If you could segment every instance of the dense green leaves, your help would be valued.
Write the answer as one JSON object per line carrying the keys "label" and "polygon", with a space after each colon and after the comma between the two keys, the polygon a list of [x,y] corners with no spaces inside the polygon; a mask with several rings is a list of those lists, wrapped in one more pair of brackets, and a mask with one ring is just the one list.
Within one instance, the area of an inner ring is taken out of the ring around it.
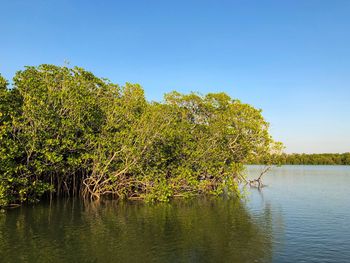
{"label": "dense green leaves", "polygon": [[84,196],[97,199],[104,195],[117,198],[143,199],[151,201],[165,201],[174,196],[188,196],[202,193],[211,194],[239,194],[237,185],[242,175],[243,164],[274,151],[278,148],[268,133],[268,124],[263,118],[260,111],[251,106],[232,99],[225,93],[208,94],[204,96],[193,93],[186,95],[174,92],[165,95],[164,101],[160,103],[146,101],[143,90],[139,85],[127,83],[124,87],[99,78],[81,68],[70,68],[51,65],[43,65],[36,67],[30,67],[18,72],[14,78],[13,88],[9,89],[5,80],[0,77],[0,205],[5,205],[10,202],[35,201],[46,193]]}

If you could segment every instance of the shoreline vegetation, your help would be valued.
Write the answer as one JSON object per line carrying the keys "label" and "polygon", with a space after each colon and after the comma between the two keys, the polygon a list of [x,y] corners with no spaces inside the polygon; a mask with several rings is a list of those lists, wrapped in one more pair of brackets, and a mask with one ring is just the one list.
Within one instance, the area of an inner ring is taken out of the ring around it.
{"label": "shoreline vegetation", "polygon": [[[270,164],[277,165],[350,165],[350,152],[345,153],[331,153],[309,154],[303,154],[305,153],[299,154],[298,153],[288,154],[284,153],[275,155],[273,157],[269,156],[268,157],[264,156],[260,158],[259,157],[250,164],[265,164],[272,165]],[[271,160],[273,160],[272,162],[271,164]]]}
{"label": "shoreline vegetation", "polygon": [[163,102],[148,102],[140,85],[127,83],[122,87],[105,79],[99,78],[84,69],[76,67],[72,68],[44,64],[36,67],[29,66],[15,74],[11,88],[6,80],[0,76],[0,206],[38,201],[44,197],[75,196],[95,200],[105,197],[119,199],[139,199],[147,201],[166,201],[176,196],[186,197],[200,194],[219,195],[224,194],[240,196],[238,184],[245,181],[244,174],[244,165],[265,156],[265,161],[271,162],[270,155],[281,151],[282,145],[273,140],[268,131],[268,124],[264,119],[260,110],[231,98],[226,93],[210,93],[202,96],[196,93],[182,94],[175,91],[164,95]]}
{"label": "shoreline vegetation", "polygon": [[[226,93],[212,93],[201,95],[196,93],[182,94],[175,91],[165,94],[163,102],[149,102],[145,98],[141,85],[126,83],[123,87],[112,83],[108,80],[96,77],[92,73],[78,67],[70,68],[44,64],[36,67],[27,67],[15,74],[12,87],[0,74],[0,207],[9,206],[16,206],[24,202],[36,202],[43,198],[65,196],[79,196],[86,199],[97,200],[103,197],[122,199],[153,201],[166,201],[175,197],[188,197],[201,194],[218,195],[224,194],[240,196],[239,183],[262,186],[261,179],[271,165],[299,164],[330,165],[350,165],[350,153],[336,154],[282,154],[283,145],[273,140],[268,131],[269,125],[264,119],[260,110],[231,98]],[[256,180],[247,180],[244,173],[246,164],[263,164],[267,167]]]}

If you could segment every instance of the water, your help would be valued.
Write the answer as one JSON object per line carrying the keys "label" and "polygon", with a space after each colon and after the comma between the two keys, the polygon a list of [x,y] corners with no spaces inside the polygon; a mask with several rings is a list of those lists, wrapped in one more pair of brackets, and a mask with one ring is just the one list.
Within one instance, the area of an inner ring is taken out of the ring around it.
{"label": "water", "polygon": [[[273,170],[263,181],[268,185],[260,191],[252,191],[250,201],[247,205],[253,217],[258,217],[267,207],[271,208],[273,231],[273,253],[272,262],[350,262],[350,199],[349,195],[350,179],[350,166],[282,166]],[[261,167],[253,166],[248,168],[251,175],[261,171]]]}
{"label": "water", "polygon": [[[175,200],[168,204],[149,205],[138,202],[127,203],[112,201],[107,201],[100,203],[84,203],[77,200],[58,200],[52,203],[42,202],[36,205],[26,206],[0,213],[0,262],[163,262],[307,262],[350,262],[350,200],[349,196],[350,178],[350,166],[283,166],[272,170],[263,180],[268,186],[259,191],[251,188],[247,199],[242,201],[224,198],[197,198],[190,200]],[[251,165],[248,169],[250,176],[259,173],[261,167]]]}

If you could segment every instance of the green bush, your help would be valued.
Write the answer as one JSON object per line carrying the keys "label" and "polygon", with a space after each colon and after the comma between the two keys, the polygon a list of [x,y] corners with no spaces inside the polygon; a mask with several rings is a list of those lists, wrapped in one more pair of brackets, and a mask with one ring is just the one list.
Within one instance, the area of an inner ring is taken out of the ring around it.
{"label": "green bush", "polygon": [[148,102],[145,98],[143,89],[139,85],[127,83],[123,86],[116,85],[105,79],[98,78],[91,73],[81,68],[70,68],[51,65],[41,65],[37,67],[28,67],[15,75],[12,88],[8,89],[6,80],[0,77],[0,199],[3,206],[11,202],[36,201],[45,194],[66,195],[80,195],[86,198],[98,199],[103,196],[118,198],[143,199],[150,201],[166,201],[175,196],[190,196],[198,194],[212,194],[216,195],[227,193],[239,194],[237,184],[241,178],[243,169],[242,164],[275,150],[277,146],[268,133],[268,124],[263,118],[260,111],[251,106],[232,99],[225,93],[211,93],[203,96],[195,93],[185,95],[177,92],[166,94],[163,102]]}

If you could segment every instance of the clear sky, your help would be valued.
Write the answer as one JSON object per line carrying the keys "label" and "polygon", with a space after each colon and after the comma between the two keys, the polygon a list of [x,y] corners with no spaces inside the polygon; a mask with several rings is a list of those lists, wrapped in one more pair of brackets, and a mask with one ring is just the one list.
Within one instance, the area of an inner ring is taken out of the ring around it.
{"label": "clear sky", "polygon": [[63,65],[66,59],[73,66],[81,66],[93,72],[100,77],[105,77],[117,83],[136,82],[142,85],[149,100],[161,100],[164,93],[173,90],[184,92],[196,91],[202,93],[224,91],[233,97],[263,109],[264,116],[271,124],[271,132],[275,139],[284,142],[287,152],[350,152],[350,1],[344,0],[237,1],[145,0],[110,1],[66,0],[0,0],[0,73],[10,80],[16,71],[27,65],[36,65],[44,63]]}

